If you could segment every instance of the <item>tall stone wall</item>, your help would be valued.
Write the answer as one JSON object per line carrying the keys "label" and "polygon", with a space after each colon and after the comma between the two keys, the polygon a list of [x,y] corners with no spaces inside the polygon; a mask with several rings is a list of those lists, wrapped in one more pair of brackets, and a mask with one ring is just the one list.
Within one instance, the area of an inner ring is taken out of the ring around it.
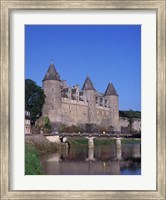
{"label": "tall stone wall", "polygon": [[119,117],[120,125],[120,127],[128,127],[130,125],[129,118],[123,117]]}
{"label": "tall stone wall", "polygon": [[119,119],[121,130],[122,131],[127,131],[140,132],[141,130],[141,119],[136,118],[130,119],[126,117],[120,117]]}
{"label": "tall stone wall", "polygon": [[132,121],[132,130],[135,131],[140,132],[141,130],[141,120],[136,118],[135,117]]}
{"label": "tall stone wall", "polygon": [[80,103],[80,104],[76,102],[77,101],[70,103],[72,102],[64,102],[63,100],[62,105],[62,120],[61,122],[70,126],[71,125],[85,124],[88,123],[88,106]]}
{"label": "tall stone wall", "polygon": [[112,96],[107,96],[107,101],[108,99],[110,110],[109,108],[109,113],[110,125],[114,127],[116,131],[119,131],[120,130],[119,121],[119,109],[118,100],[118,96],[116,95],[110,95]]}
{"label": "tall stone wall", "polygon": [[85,93],[86,99],[88,103],[88,111],[87,115],[88,119],[88,123],[96,124],[96,91],[94,90],[85,90]]}
{"label": "tall stone wall", "polygon": [[43,106],[42,115],[44,116],[48,116],[51,122],[56,122],[54,121],[61,122],[61,85],[60,81],[56,80],[45,80],[47,81],[43,81],[43,85],[44,93],[46,97],[45,100],[45,104]]}
{"label": "tall stone wall", "polygon": [[62,123],[69,125],[76,125],[89,123],[107,127],[111,126],[110,119],[109,114],[110,116],[110,112],[109,108],[106,108],[98,106],[96,108],[95,123],[93,123],[89,120],[88,115],[89,110],[88,103],[86,105],[83,103],[81,104],[76,101],[70,102],[72,101],[62,101]]}
{"label": "tall stone wall", "polygon": [[109,117],[110,113],[109,108],[106,108],[98,106],[96,109],[97,109],[96,112],[96,124],[99,125],[108,127],[111,126],[110,119]]}

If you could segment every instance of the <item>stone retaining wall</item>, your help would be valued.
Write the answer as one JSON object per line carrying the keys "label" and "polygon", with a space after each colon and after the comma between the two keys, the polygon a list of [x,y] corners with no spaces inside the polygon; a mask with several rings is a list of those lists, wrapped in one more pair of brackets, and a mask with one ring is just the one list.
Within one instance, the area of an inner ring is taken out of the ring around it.
{"label": "stone retaining wall", "polygon": [[140,132],[141,130],[141,119],[136,118],[130,119],[126,117],[120,117],[119,119],[120,123],[121,131],[128,132],[126,131]]}

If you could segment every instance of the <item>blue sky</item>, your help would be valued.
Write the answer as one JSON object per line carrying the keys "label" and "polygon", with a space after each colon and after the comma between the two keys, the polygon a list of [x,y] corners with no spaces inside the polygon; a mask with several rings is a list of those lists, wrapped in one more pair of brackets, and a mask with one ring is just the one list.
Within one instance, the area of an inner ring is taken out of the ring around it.
{"label": "blue sky", "polygon": [[72,85],[79,84],[81,88],[88,74],[89,75],[96,89],[100,92],[104,92],[110,80],[112,82],[119,95],[119,110],[141,110],[141,25],[25,25],[25,76],[35,81],[38,85],[42,86],[42,80],[52,60],[53,60],[55,66],[61,77],[61,80],[65,79],[69,85],[74,86]]}

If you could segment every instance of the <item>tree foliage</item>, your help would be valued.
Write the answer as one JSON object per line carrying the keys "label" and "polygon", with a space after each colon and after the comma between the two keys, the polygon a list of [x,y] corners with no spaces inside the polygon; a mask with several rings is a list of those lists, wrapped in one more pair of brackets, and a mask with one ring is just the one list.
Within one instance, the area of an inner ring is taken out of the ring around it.
{"label": "tree foliage", "polygon": [[41,87],[37,85],[34,81],[30,79],[26,79],[25,82],[25,110],[30,112],[31,117],[31,121],[33,125],[36,120],[36,119],[40,117],[42,112],[42,108],[45,101],[45,97],[44,92]]}
{"label": "tree foliage", "polygon": [[51,130],[51,125],[50,121],[48,117],[44,117],[44,128],[48,129],[46,130]]}
{"label": "tree foliage", "polygon": [[136,111],[130,110],[128,111],[119,111],[119,116],[122,117],[126,117],[131,119],[134,118],[139,118],[140,120],[141,116],[141,112],[140,111]]}

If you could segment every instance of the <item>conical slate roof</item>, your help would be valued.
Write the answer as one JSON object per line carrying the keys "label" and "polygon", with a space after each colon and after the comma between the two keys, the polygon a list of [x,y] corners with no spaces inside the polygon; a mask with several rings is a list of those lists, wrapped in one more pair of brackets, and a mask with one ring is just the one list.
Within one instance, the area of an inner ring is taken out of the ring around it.
{"label": "conical slate roof", "polygon": [[84,83],[82,90],[95,90],[95,89],[91,80],[89,77],[88,75]]}
{"label": "conical slate roof", "polygon": [[105,92],[104,96],[114,95],[118,96],[118,95],[112,83],[109,83]]}
{"label": "conical slate roof", "polygon": [[55,68],[54,64],[52,63],[51,63],[44,78],[43,81],[48,80],[59,80],[60,82],[60,77],[58,73]]}

